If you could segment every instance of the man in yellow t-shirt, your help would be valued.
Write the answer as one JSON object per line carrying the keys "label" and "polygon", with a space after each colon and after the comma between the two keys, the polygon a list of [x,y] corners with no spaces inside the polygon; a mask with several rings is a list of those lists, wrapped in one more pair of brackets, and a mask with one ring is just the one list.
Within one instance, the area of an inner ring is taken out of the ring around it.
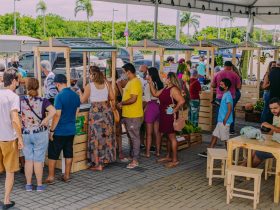
{"label": "man in yellow t-shirt", "polygon": [[142,85],[140,80],[136,76],[136,72],[135,68],[131,63],[127,63],[122,67],[126,73],[129,80],[124,89],[123,94],[122,101],[118,105],[122,110],[122,114],[124,123],[126,127],[127,131],[129,137],[132,150],[130,153],[132,157],[132,160],[130,164],[128,164],[127,168],[132,169],[139,166],[139,162],[138,162],[140,151],[140,129],[142,122],[143,115],[142,96]]}

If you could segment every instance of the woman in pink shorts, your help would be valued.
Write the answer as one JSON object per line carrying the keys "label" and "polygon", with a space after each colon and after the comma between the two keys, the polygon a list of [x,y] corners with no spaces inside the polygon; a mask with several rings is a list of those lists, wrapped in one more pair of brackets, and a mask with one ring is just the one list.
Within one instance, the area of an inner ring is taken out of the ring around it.
{"label": "woman in pink shorts", "polygon": [[[159,103],[158,98],[152,96],[150,89],[150,85],[147,83],[144,88],[144,92],[145,100],[147,103],[144,114],[144,118],[146,125],[146,157],[150,158],[150,151],[152,140],[152,139],[153,132],[156,140],[156,156],[160,156],[160,142],[161,138],[159,130],[159,113],[160,115]],[[161,90],[164,87],[162,82],[160,79],[159,74],[157,69],[153,67],[152,67],[148,69],[148,73],[152,80],[152,81],[157,89],[157,90]]]}

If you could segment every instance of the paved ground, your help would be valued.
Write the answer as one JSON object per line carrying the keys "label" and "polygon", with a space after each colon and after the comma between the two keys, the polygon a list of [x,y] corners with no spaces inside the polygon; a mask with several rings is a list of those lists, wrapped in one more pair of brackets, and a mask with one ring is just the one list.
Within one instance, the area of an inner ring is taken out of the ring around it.
{"label": "paved ground", "polygon": [[[67,184],[57,181],[55,185],[48,187],[46,191],[42,193],[32,192],[28,193],[24,191],[24,177],[21,173],[16,175],[16,182],[12,197],[16,202],[16,209],[83,209],[110,209],[114,208],[119,209],[191,209],[252,209],[252,202],[241,199],[234,199],[228,207],[225,202],[226,198],[226,193],[221,180],[215,180],[212,187],[208,187],[205,176],[206,160],[198,157],[196,154],[207,146],[206,142],[210,139],[210,135],[204,134],[204,144],[179,152],[181,163],[177,168],[171,169],[166,169],[161,165],[155,163],[155,158],[147,159],[141,158],[141,167],[132,171],[125,168],[126,164],[118,163],[110,165],[107,169],[102,172],[94,172],[86,170],[73,174],[73,178],[72,182]],[[274,206],[272,201],[273,197],[273,188],[274,180],[272,176],[268,181],[262,180],[262,190],[260,204],[261,209],[280,209],[280,206]],[[3,199],[4,175],[0,174],[1,201]],[[237,184],[247,187],[251,187],[251,182],[240,180]],[[61,174],[57,173],[58,177]]]}

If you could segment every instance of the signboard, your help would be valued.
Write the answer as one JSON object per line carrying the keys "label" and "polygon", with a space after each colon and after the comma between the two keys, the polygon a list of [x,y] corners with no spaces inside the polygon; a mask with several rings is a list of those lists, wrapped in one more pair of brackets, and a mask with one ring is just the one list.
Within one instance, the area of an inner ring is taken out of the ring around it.
{"label": "signboard", "polygon": [[167,74],[170,72],[177,73],[178,65],[178,63],[170,63],[172,64],[168,63],[164,65],[163,72]]}

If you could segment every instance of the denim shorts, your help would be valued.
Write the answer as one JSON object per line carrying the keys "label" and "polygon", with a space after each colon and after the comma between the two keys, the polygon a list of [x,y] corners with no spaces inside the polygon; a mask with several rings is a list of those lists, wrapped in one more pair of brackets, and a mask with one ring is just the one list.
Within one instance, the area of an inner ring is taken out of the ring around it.
{"label": "denim shorts", "polygon": [[256,156],[261,160],[265,160],[270,158],[274,158],[274,156],[270,153],[258,151],[256,151]]}
{"label": "denim shorts", "polygon": [[37,162],[44,162],[49,140],[48,135],[48,131],[44,131],[42,132],[31,134],[23,134],[23,138],[24,144],[23,153],[25,157],[25,161],[26,160]]}

